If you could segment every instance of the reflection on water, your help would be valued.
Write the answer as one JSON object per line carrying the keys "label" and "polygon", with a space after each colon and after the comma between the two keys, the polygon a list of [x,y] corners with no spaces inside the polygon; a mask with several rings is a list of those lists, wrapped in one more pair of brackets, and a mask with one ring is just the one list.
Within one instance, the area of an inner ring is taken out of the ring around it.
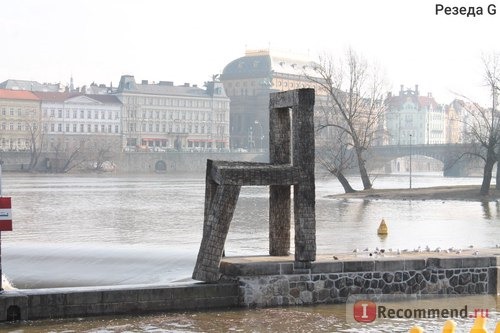
{"label": "reflection on water", "polygon": [[[11,324],[0,324],[0,328],[8,332],[40,333],[45,332],[167,332],[173,333],[202,332],[308,332],[312,333],[321,332],[393,333],[398,332],[408,332],[413,325],[418,325],[424,328],[426,333],[441,332],[445,319],[377,319],[374,323],[358,325],[349,324],[346,318],[346,305],[323,305],[303,307],[294,307],[259,309],[242,309],[160,314],[143,316],[107,317],[73,320],[49,320]],[[457,333],[469,332],[474,319],[466,318],[453,318],[457,324]],[[490,308],[487,324],[488,332],[493,332],[496,323],[499,319],[498,306]],[[453,300],[445,299],[437,299],[433,304],[453,309]],[[404,303],[404,308],[412,304]],[[498,305],[499,298],[495,298]]]}

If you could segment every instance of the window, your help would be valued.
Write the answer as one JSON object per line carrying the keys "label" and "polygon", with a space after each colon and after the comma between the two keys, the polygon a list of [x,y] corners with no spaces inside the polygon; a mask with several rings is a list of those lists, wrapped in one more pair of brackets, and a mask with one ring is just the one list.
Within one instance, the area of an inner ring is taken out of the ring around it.
{"label": "window", "polygon": [[58,132],[62,132],[62,124],[59,123],[58,126]]}
{"label": "window", "polygon": [[93,132],[90,130],[92,129],[91,124],[88,124],[87,127],[87,132],[89,133]]}
{"label": "window", "polygon": [[77,124],[73,124],[73,132],[77,132]]}

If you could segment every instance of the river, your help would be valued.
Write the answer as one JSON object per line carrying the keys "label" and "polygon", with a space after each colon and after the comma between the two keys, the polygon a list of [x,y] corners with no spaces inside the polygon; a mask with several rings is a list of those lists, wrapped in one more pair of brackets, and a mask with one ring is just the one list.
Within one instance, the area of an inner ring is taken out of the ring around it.
{"label": "river", "polygon": [[[200,243],[203,223],[204,178],[201,174],[125,175],[32,175],[3,173],[3,195],[12,197],[14,231],[2,233],[2,258],[3,272],[16,288],[30,288],[124,284],[161,284],[189,279]],[[496,202],[482,204],[478,202],[418,200],[412,201],[327,199],[327,195],[341,193],[341,188],[335,180],[327,176],[318,176],[316,184],[317,247],[318,253],[330,254],[350,252],[355,248],[375,247],[409,249],[419,247],[491,247],[500,242],[500,205]],[[267,254],[268,191],[266,187],[243,187],[226,243],[226,256]],[[444,178],[437,174],[413,174],[412,187],[423,187],[443,185],[480,184],[481,178]],[[121,318],[130,323],[138,321],[131,331],[149,331],[144,328],[150,320],[179,326],[178,332],[211,331],[202,328],[182,329],[183,322],[164,315],[142,321],[136,318]],[[408,187],[408,174],[380,176],[373,182],[376,188]],[[233,311],[226,314],[244,321],[255,314],[249,322],[278,310]],[[310,309],[292,309],[301,316],[314,318],[322,316],[323,306]],[[383,217],[389,226],[389,236],[383,239],[377,236],[376,230]],[[192,324],[208,314],[190,314]],[[331,315],[325,317],[325,327],[330,325]],[[326,307],[327,311],[338,314],[342,311]],[[360,188],[358,181],[353,179],[354,186]],[[29,325],[22,328],[28,333]]]}

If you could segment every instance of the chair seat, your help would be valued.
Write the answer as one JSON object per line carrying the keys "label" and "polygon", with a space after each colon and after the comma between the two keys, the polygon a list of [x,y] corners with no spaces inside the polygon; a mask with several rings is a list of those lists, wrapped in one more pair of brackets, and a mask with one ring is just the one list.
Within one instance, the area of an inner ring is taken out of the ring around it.
{"label": "chair seat", "polygon": [[214,182],[220,185],[230,185],[247,186],[252,185],[256,186],[265,185],[293,185],[299,183],[299,169],[291,165],[275,165],[264,163],[241,162],[219,161],[212,161],[211,177]]}

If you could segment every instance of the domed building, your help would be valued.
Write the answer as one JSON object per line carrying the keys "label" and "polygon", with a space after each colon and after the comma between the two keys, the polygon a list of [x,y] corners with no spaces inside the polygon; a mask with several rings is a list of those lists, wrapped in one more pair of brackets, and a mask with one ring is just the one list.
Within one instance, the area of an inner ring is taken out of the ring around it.
{"label": "domed building", "polygon": [[269,94],[272,92],[289,90],[301,88],[315,88],[317,92],[320,88],[308,80],[306,76],[313,76],[314,63],[306,58],[282,54],[268,50],[247,50],[244,56],[232,61],[226,65],[220,78],[227,95],[230,99],[230,144],[232,149],[263,150],[268,149],[269,115]]}

